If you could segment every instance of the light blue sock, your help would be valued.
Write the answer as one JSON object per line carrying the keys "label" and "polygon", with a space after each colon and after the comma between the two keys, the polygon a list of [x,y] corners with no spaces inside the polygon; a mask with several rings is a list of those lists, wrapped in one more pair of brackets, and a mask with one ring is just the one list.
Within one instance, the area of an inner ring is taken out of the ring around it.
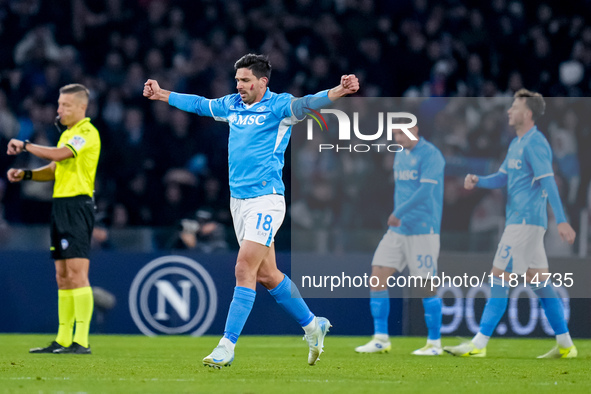
{"label": "light blue sock", "polygon": [[283,280],[274,288],[269,291],[279,305],[303,327],[309,324],[315,317],[301,296],[300,292],[286,274]]}
{"label": "light blue sock", "polygon": [[549,323],[557,336],[568,332],[568,329],[564,312],[564,307],[562,301],[557,294],[552,284],[549,284],[545,286],[538,286],[530,283],[530,288],[532,289],[539,299]]}
{"label": "light blue sock", "polygon": [[388,335],[388,319],[390,311],[390,301],[389,297],[388,290],[384,290],[380,291],[370,291],[370,308],[371,312],[374,322],[374,335],[383,334]]}
{"label": "light blue sock", "polygon": [[442,299],[436,296],[435,297],[423,298],[424,314],[426,325],[428,329],[428,340],[435,340],[440,339],[440,333],[442,322]]}
{"label": "light blue sock", "polygon": [[491,337],[500,320],[504,314],[507,307],[509,287],[506,282],[504,287],[500,278],[494,276],[491,286],[491,292],[490,297],[485,306],[481,320],[479,332],[484,335]]}
{"label": "light blue sock", "polygon": [[236,286],[234,290],[233,298],[229,309],[224,332],[224,337],[228,339],[235,344],[239,337],[253,306],[255,300],[256,294],[255,290],[244,287]]}

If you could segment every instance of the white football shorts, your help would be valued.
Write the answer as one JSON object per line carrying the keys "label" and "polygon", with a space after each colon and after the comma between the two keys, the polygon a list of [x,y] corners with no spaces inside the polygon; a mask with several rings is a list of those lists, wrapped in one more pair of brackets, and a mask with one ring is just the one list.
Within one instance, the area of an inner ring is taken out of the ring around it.
{"label": "white football shorts", "polygon": [[239,244],[244,240],[252,241],[269,247],[274,241],[274,237],[281,226],[285,216],[286,208],[284,196],[277,194],[271,194],[253,198],[245,199],[237,199],[231,197],[230,206],[236,236]]}
{"label": "white football shorts", "polygon": [[545,251],[543,241],[544,235],[546,230],[541,226],[522,224],[513,224],[507,226],[504,231],[498,246],[493,263],[493,266],[503,270],[521,275],[531,268],[539,269],[548,268],[548,262]]}
{"label": "white football shorts", "polygon": [[380,242],[374,254],[372,265],[393,268],[400,272],[408,265],[410,275],[419,276],[423,278],[432,277],[437,274],[437,264],[440,247],[440,234],[409,235],[404,235],[388,230]]}

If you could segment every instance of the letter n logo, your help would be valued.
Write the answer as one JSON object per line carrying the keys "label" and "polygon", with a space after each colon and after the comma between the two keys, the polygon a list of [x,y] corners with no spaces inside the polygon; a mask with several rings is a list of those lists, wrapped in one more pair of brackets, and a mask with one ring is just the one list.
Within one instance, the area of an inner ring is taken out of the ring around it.
{"label": "letter n logo", "polygon": [[178,293],[173,285],[168,280],[159,280],[154,283],[157,289],[157,312],[154,316],[155,319],[160,320],[169,320],[170,316],[166,312],[166,301],[174,309],[181,319],[188,321],[190,317],[190,306],[191,296],[190,292],[192,285],[189,280],[182,280],[178,282],[182,295]]}
{"label": "letter n logo", "polygon": [[205,268],[197,262],[187,257],[172,255],[158,258],[150,262],[140,269],[131,284],[129,292],[129,308],[132,319],[142,333],[150,336],[164,334],[188,334],[196,336],[203,335],[209,328],[215,317],[217,309],[217,291],[213,280]]}

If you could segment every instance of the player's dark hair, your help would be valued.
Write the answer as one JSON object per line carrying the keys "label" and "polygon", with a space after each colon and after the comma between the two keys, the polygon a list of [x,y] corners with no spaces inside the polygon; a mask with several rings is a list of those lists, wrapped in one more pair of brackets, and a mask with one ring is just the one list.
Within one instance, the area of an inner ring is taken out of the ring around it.
{"label": "player's dark hair", "polygon": [[527,106],[532,112],[532,119],[535,121],[544,114],[546,105],[543,96],[539,93],[530,91],[526,89],[522,88],[514,94],[514,98],[524,98]]}
{"label": "player's dark hair", "polygon": [[252,71],[253,75],[260,79],[260,78],[265,77],[269,80],[270,78],[272,68],[267,56],[254,54],[247,54],[242,57],[235,63],[234,67],[235,71],[241,68],[246,68]]}

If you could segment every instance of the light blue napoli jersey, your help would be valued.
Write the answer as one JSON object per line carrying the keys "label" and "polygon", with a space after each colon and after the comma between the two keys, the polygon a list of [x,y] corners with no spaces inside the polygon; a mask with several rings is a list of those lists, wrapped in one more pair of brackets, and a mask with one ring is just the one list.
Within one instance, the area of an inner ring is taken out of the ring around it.
{"label": "light blue napoli jersey", "polygon": [[507,155],[499,170],[507,174],[507,193],[506,216],[506,225],[515,224],[525,224],[541,226],[547,228],[548,219],[547,214],[547,194],[539,182],[540,179],[554,175],[552,165],[552,152],[549,144],[544,135],[535,126],[520,138],[514,138],[509,147]]}
{"label": "light blue napoli jersey", "polygon": [[[439,149],[422,137],[412,150],[406,150],[396,153],[393,167],[395,184],[394,197],[394,213],[401,221],[401,227],[389,227],[393,231],[405,235],[439,234],[440,230],[443,204],[445,159]],[[423,193],[419,190],[424,183],[433,186]]]}
{"label": "light blue napoli jersey", "polygon": [[229,123],[230,130],[228,146],[229,180],[231,196],[240,199],[252,198],[270,194],[284,194],[285,188],[282,179],[282,170],[284,166],[284,153],[288,145],[292,126],[303,119],[307,108],[319,108],[329,104],[328,91],[324,91],[297,99],[286,93],[281,94],[273,93],[268,88],[261,101],[250,105],[243,103],[238,93],[229,95],[216,99],[207,99],[201,96],[170,93],[169,104],[183,110],[203,116],[210,116],[216,120]]}

